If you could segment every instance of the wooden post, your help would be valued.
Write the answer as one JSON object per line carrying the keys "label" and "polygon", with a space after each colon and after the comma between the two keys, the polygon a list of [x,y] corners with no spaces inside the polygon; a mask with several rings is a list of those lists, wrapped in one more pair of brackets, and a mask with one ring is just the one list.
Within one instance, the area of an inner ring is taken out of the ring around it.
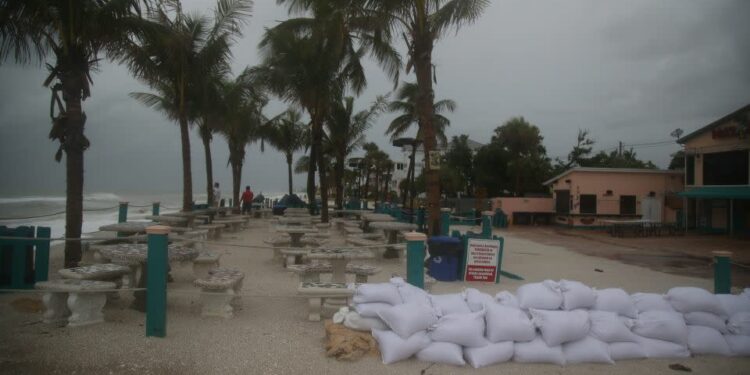
{"label": "wooden post", "polygon": [[409,232],[404,235],[407,242],[407,282],[424,290],[424,271],[425,245],[426,235],[418,232]]}
{"label": "wooden post", "polygon": [[37,227],[37,239],[42,240],[37,242],[34,259],[35,261],[34,271],[35,275],[35,282],[44,281],[48,281],[50,243],[51,231],[49,227]]}
{"label": "wooden post", "polygon": [[484,238],[488,239],[492,237],[492,220],[494,213],[491,211],[484,211],[482,214],[482,238]]}
{"label": "wooden post", "polygon": [[441,227],[440,234],[443,236],[447,236],[449,235],[450,227],[450,217],[451,209],[449,208],[442,208],[440,209],[441,213],[441,221],[440,219]]}
{"label": "wooden post", "polygon": [[732,253],[728,251],[713,251],[714,259],[714,290],[716,294],[731,294],[731,257]]}
{"label": "wooden post", "polygon": [[160,202],[153,202],[152,205],[152,215],[155,216],[159,216],[160,212]]}
{"label": "wooden post", "polygon": [[168,256],[167,249],[168,241],[167,237],[171,228],[167,226],[156,225],[147,228],[146,231],[148,239],[148,251],[146,269],[147,274],[146,317],[146,337],[166,337],[166,291]]}

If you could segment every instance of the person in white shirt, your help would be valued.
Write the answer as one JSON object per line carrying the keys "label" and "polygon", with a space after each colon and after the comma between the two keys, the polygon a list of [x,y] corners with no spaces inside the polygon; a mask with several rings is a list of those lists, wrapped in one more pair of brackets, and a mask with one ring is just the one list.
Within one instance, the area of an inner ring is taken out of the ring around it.
{"label": "person in white shirt", "polygon": [[213,200],[212,205],[216,207],[219,207],[221,199],[221,194],[218,181],[214,183],[213,194]]}

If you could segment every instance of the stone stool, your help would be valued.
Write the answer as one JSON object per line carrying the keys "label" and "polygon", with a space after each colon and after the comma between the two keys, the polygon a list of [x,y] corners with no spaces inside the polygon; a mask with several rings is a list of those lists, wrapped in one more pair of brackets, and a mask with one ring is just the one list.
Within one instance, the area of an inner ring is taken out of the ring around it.
{"label": "stone stool", "polygon": [[106,295],[103,291],[117,288],[114,282],[73,279],[56,280],[39,282],[35,284],[35,288],[47,291],[42,298],[45,306],[44,323],[66,325],[71,327],[89,325],[104,321],[102,310],[106,302]]}

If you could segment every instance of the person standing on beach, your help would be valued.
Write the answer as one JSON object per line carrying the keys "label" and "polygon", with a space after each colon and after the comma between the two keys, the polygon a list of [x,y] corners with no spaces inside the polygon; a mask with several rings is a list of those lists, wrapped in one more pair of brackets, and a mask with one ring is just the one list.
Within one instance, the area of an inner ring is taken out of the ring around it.
{"label": "person standing on beach", "polygon": [[254,196],[254,195],[249,185],[248,185],[243,193],[241,197],[242,205],[242,214],[246,214],[248,215],[251,213],[252,203]]}
{"label": "person standing on beach", "polygon": [[214,207],[219,207],[221,199],[221,194],[218,181],[215,184],[214,182],[213,195],[214,200],[215,201],[211,202]]}

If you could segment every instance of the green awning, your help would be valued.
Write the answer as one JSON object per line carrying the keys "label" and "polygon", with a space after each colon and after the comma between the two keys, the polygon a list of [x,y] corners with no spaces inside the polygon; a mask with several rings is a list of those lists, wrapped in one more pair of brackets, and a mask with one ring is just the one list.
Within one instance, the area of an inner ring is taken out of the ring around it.
{"label": "green awning", "polygon": [[689,188],[685,191],[678,194],[681,196],[691,198],[716,199],[750,199],[750,186],[707,186],[703,187],[699,187]]}

